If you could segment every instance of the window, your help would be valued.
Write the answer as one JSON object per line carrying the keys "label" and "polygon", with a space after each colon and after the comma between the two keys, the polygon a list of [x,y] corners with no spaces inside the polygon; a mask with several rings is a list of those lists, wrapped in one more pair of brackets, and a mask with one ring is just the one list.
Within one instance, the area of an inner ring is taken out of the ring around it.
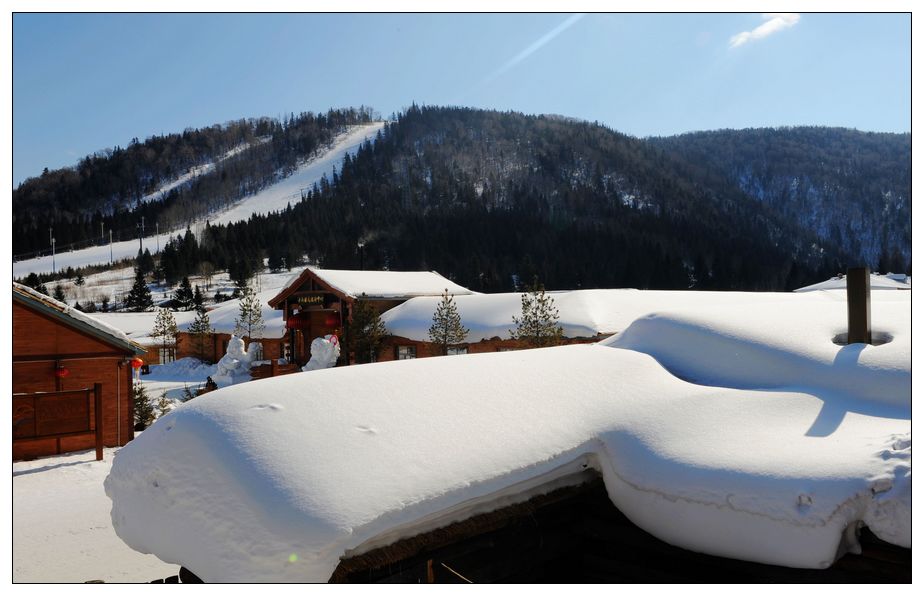
{"label": "window", "polygon": [[164,347],[158,349],[159,355],[159,360],[160,364],[166,364],[175,361],[175,348],[171,347],[163,348]]}
{"label": "window", "polygon": [[447,347],[447,355],[459,355],[468,353],[468,346],[460,346],[455,347]]}
{"label": "window", "polygon": [[416,359],[416,346],[397,346],[397,360]]}

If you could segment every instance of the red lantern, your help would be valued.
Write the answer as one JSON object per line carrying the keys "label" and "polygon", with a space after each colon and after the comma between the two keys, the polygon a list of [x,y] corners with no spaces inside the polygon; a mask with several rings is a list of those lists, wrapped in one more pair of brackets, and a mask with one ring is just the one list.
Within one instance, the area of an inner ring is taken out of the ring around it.
{"label": "red lantern", "polygon": [[131,359],[130,364],[133,369],[138,369],[142,367],[144,363],[143,360],[139,357],[135,357]]}
{"label": "red lantern", "polygon": [[69,369],[66,368],[62,365],[58,365],[54,373],[57,378],[63,378],[67,377],[70,373]]}
{"label": "red lantern", "polygon": [[325,319],[325,325],[328,327],[337,327],[339,320],[339,318],[336,313],[328,313]]}

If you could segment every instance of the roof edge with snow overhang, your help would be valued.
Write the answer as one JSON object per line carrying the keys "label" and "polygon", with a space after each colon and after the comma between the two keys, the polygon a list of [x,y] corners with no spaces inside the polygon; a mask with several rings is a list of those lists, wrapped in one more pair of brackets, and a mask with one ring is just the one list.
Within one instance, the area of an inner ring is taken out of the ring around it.
{"label": "roof edge with snow overhang", "polygon": [[146,348],[128,338],[123,332],[76,309],[43,294],[27,286],[13,282],[13,301],[17,302],[60,321],[78,331],[91,336],[113,346],[129,351],[137,355],[142,355],[148,352]]}
{"label": "roof edge with snow overhang", "polygon": [[[275,309],[300,288],[309,279],[314,279],[334,292],[350,298],[357,298],[364,295],[366,299],[403,300],[423,296],[437,296],[446,291],[453,295],[468,295],[474,292],[451,281],[435,271],[386,271],[332,270],[309,267],[299,274],[292,277],[278,294],[267,302]],[[416,283],[426,277],[425,284],[408,284],[409,278],[413,278]],[[382,279],[394,284],[390,287],[381,285]]]}

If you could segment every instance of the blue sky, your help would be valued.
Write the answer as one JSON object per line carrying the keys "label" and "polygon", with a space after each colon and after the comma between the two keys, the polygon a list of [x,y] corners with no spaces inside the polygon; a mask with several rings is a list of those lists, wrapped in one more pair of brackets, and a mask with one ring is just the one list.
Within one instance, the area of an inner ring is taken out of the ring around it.
{"label": "blue sky", "polygon": [[889,132],[911,131],[911,49],[909,14],[812,14],[799,15],[715,14],[316,15],[18,14],[13,18],[14,184],[43,170],[72,165],[89,153],[149,136],[238,119],[365,104],[387,116],[411,104],[459,105],[534,113],[554,113],[596,121],[635,136],[668,135],[694,130],[790,125],[828,125]]}

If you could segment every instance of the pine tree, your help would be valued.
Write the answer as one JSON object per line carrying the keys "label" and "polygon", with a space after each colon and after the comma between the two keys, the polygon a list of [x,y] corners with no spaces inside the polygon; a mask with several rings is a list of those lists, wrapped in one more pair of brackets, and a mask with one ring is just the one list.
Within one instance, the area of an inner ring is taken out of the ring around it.
{"label": "pine tree", "polygon": [[563,329],[558,323],[559,315],[558,311],[554,306],[554,299],[546,294],[543,287],[535,277],[532,287],[521,295],[521,318],[513,317],[513,321],[517,328],[509,332],[513,339],[526,343],[528,347],[534,348],[552,346],[560,344],[563,336]]}
{"label": "pine tree", "polygon": [[60,284],[56,284],[54,288],[54,292],[52,297],[59,302],[66,303],[66,296],[64,292],[63,288]]}
{"label": "pine tree", "polygon": [[169,344],[173,342],[178,332],[176,321],[171,311],[159,308],[151,332],[151,336],[155,338],[159,338],[165,351]]}
{"label": "pine tree", "polygon": [[134,419],[137,429],[142,430],[154,422],[155,418],[155,413],[153,405],[149,401],[144,385],[139,382],[133,382],[131,390],[131,395],[133,402]]}
{"label": "pine tree", "polygon": [[245,285],[242,291],[239,306],[240,308],[238,316],[235,321],[235,334],[241,337],[246,337],[251,340],[261,337],[264,329],[264,323],[262,317],[262,306],[258,296],[251,286]]}
{"label": "pine tree", "polygon": [[179,307],[186,311],[190,311],[195,307],[194,294],[188,277],[184,276],[181,281],[180,285],[175,292],[174,299],[179,303]]}
{"label": "pine tree", "polygon": [[199,285],[197,284],[194,289],[193,300],[194,307],[196,310],[200,310],[204,309],[204,297],[202,293]]}
{"label": "pine tree", "polygon": [[153,306],[153,301],[145,280],[144,274],[141,269],[135,268],[135,281],[125,301],[125,307],[135,312],[143,312]]}
{"label": "pine tree", "polygon": [[192,337],[193,348],[194,352],[200,360],[205,360],[206,353],[206,349],[209,343],[211,335],[214,331],[211,325],[206,311],[203,309],[198,311],[195,319],[190,325],[187,330]]}
{"label": "pine tree", "polygon": [[173,409],[173,405],[171,400],[167,397],[166,392],[162,392],[162,393],[157,403],[157,410],[158,418],[162,417],[168,413]]}
{"label": "pine tree", "polygon": [[85,283],[85,279],[81,273],[78,273],[74,283],[78,286],[83,286]]}
{"label": "pine tree", "polygon": [[366,299],[365,292],[353,304],[352,315],[348,330],[348,344],[355,354],[356,363],[366,363],[375,361],[379,349],[387,332],[385,326],[376,310]]}
{"label": "pine tree", "polygon": [[449,347],[465,342],[469,330],[462,326],[461,319],[456,305],[453,301],[453,297],[448,294],[448,289],[445,289],[440,302],[433,316],[433,322],[429,330],[430,341],[439,346],[442,355],[447,355]]}

